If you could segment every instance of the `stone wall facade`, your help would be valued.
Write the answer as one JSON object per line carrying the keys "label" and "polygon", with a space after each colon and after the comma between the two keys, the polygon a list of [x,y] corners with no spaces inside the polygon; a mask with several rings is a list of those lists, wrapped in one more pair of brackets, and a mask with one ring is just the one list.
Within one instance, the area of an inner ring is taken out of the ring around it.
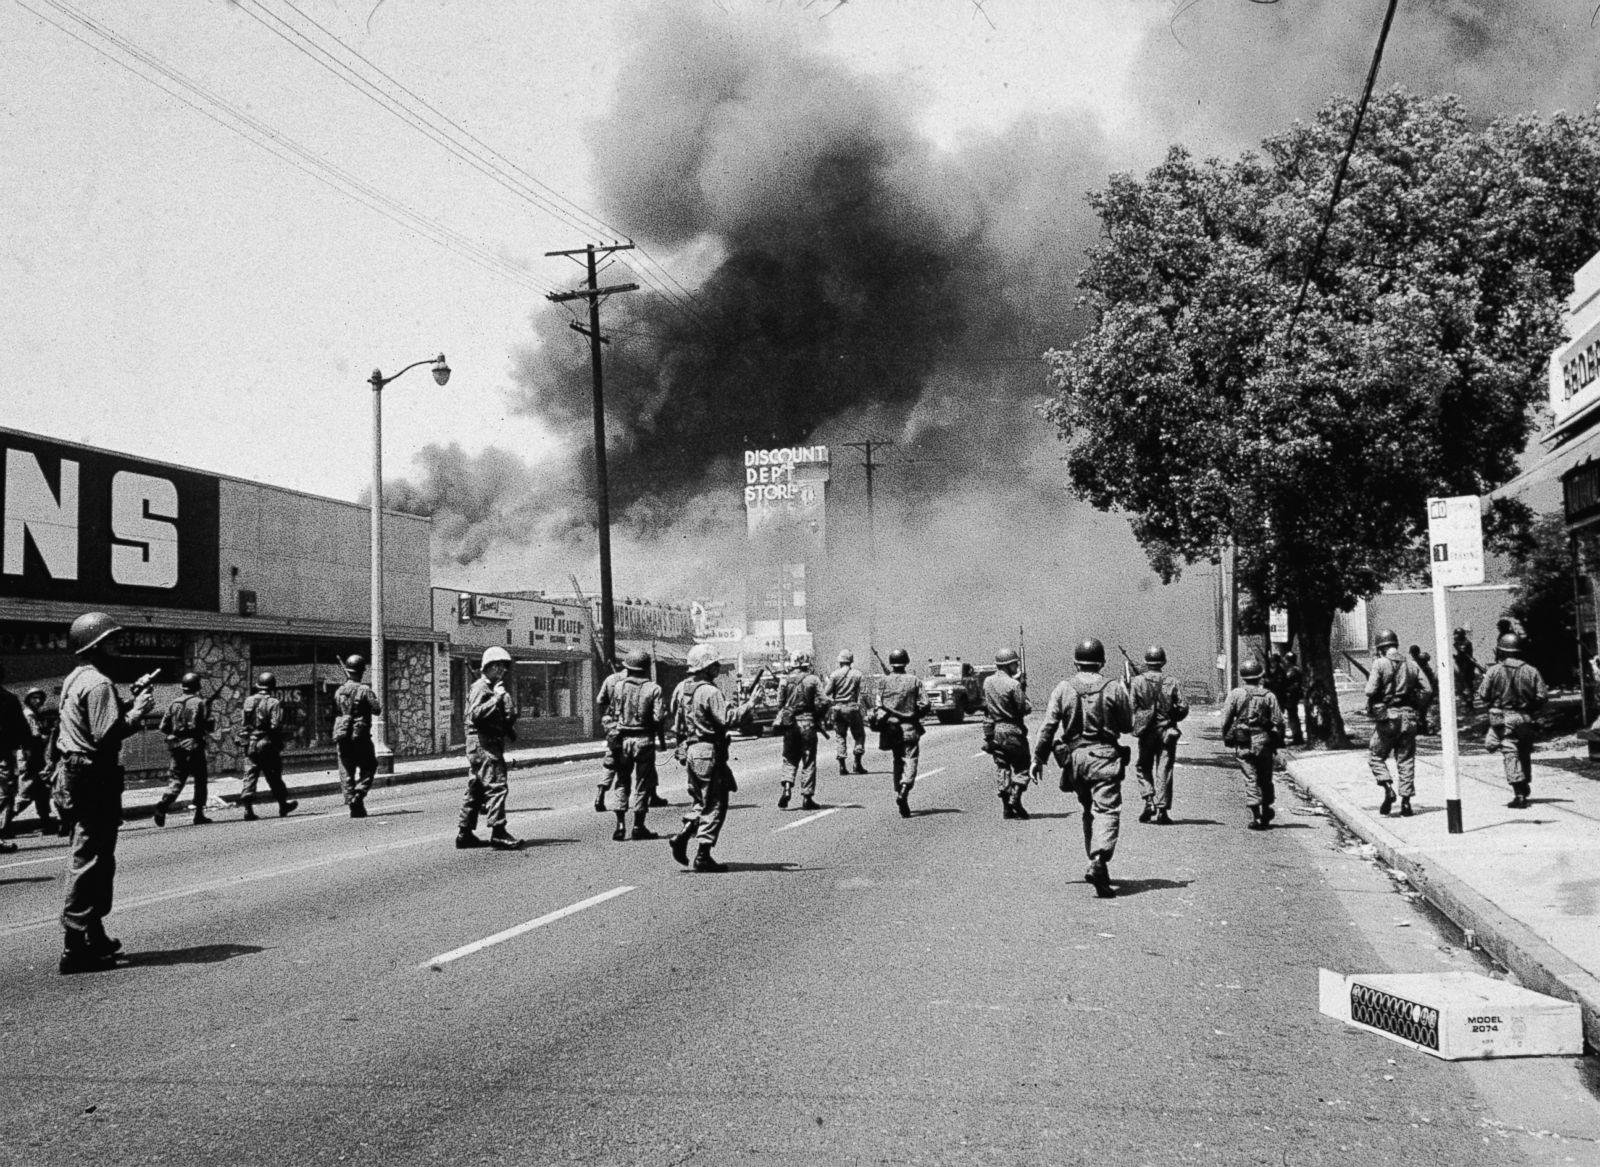
{"label": "stone wall facade", "polygon": [[387,642],[386,649],[384,709],[390,747],[397,757],[426,755],[435,752],[434,700],[435,650],[430,643]]}
{"label": "stone wall facade", "polygon": [[237,742],[237,732],[242,723],[242,704],[249,691],[250,655],[248,641],[239,634],[201,631],[190,634],[186,641],[187,668],[203,677],[203,691],[211,696],[211,706],[216,732],[209,742],[209,768],[214,773],[239,772],[243,763],[243,756]]}

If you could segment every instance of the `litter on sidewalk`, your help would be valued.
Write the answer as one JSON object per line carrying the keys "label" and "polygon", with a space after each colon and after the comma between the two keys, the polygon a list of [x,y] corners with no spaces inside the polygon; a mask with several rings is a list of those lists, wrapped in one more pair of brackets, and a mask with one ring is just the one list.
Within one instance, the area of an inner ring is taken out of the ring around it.
{"label": "litter on sidewalk", "polygon": [[1527,1056],[1575,1056],[1584,1052],[1580,1006],[1475,973],[1460,971],[1420,974],[1340,974],[1323,968],[1319,972],[1319,1009],[1323,1014],[1446,1060]]}

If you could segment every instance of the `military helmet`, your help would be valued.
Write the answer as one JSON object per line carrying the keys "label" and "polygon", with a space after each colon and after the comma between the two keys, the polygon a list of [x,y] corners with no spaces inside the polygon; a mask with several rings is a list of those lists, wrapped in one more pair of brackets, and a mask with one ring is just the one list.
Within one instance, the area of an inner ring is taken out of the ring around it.
{"label": "military helmet", "polygon": [[367,666],[366,658],[360,654],[351,654],[344,659],[343,667],[347,673],[359,675],[364,672]]}
{"label": "military helmet", "polygon": [[793,660],[792,667],[804,670],[808,670],[812,668],[813,664],[813,658],[811,653],[805,652],[800,652],[795,654]]}
{"label": "military helmet", "polygon": [[1259,657],[1253,656],[1241,662],[1239,666],[1239,673],[1242,679],[1251,679],[1261,677],[1264,670],[1263,664]]}
{"label": "military helmet", "polygon": [[994,659],[996,666],[1002,666],[1012,664],[1019,663],[1019,655],[1016,650],[1009,648],[1004,648],[995,652]]}
{"label": "military helmet", "polygon": [[1398,649],[1399,641],[1397,633],[1392,629],[1384,629],[1379,632],[1375,642],[1375,647],[1379,652],[1393,647]]}
{"label": "military helmet", "polygon": [[263,671],[256,676],[255,683],[255,688],[264,691],[271,691],[276,689],[277,685],[275,674],[270,671]]}
{"label": "military helmet", "polygon": [[24,697],[24,702],[31,702],[36,696],[42,704],[47,698],[47,695],[43,689],[37,687],[33,687],[28,690]]}
{"label": "military helmet", "polygon": [[201,684],[201,677],[196,672],[187,672],[180,678],[180,687],[184,693],[197,693]]}
{"label": "military helmet", "polygon": [[1091,636],[1079,642],[1074,651],[1074,662],[1081,664],[1093,664],[1104,665],[1106,658],[1104,644],[1098,639]]}
{"label": "military helmet", "polygon": [[891,666],[896,665],[904,666],[909,664],[910,659],[909,654],[904,648],[897,648],[890,651],[888,661]]}
{"label": "military helmet", "polygon": [[123,627],[103,612],[89,612],[79,617],[72,623],[69,633],[69,646],[74,654],[80,654],[98,645],[107,638],[121,631]]}
{"label": "military helmet", "polygon": [[1159,645],[1152,645],[1144,652],[1144,660],[1147,665],[1164,666],[1167,661],[1167,656],[1163,647]]}
{"label": "military helmet", "polygon": [[480,670],[485,668],[494,663],[504,663],[509,664],[513,661],[510,653],[501,646],[491,646],[483,652],[480,663]]}
{"label": "military helmet", "polygon": [[691,648],[688,654],[688,672],[693,673],[701,673],[716,667],[719,663],[717,650],[709,644],[697,644]]}
{"label": "military helmet", "polygon": [[854,660],[854,655],[852,651],[848,649],[843,649],[838,655],[838,663],[841,665],[852,665]]}
{"label": "military helmet", "polygon": [[1498,638],[1495,651],[1497,656],[1519,656],[1526,650],[1526,643],[1523,637],[1514,632],[1507,632]]}
{"label": "military helmet", "polygon": [[624,659],[624,667],[628,672],[641,674],[647,672],[651,666],[652,658],[650,652],[640,649],[628,651]]}

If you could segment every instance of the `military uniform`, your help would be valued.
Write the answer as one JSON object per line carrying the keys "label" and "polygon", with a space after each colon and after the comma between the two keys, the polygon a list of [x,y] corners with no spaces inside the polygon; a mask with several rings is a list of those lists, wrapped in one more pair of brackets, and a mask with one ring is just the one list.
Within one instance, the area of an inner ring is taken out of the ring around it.
{"label": "military uniform", "polygon": [[374,689],[363,680],[352,678],[347,680],[335,691],[334,700],[337,713],[334,724],[334,738],[343,796],[352,817],[366,817],[364,800],[376,775],[377,763],[371,728],[373,718],[382,714],[382,706]]}
{"label": "military uniform", "polygon": [[680,863],[688,863],[687,846],[691,840],[699,843],[694,867],[705,872],[725,869],[711,858],[710,851],[717,843],[726,818],[730,795],[738,788],[729,764],[729,736],[736,725],[740,708],[729,706],[716,684],[702,677],[691,676],[679,690],[679,708],[675,716],[684,733],[690,805],[683,815],[683,829],[672,841],[673,853]]}
{"label": "military uniform", "polygon": [[1282,702],[1291,743],[1295,745],[1305,745],[1305,737],[1302,726],[1300,707],[1306,696],[1306,680],[1304,671],[1291,654],[1285,657]]}
{"label": "military uniform", "polygon": [[156,806],[155,815],[158,824],[162,822],[168,809],[176,803],[186,782],[192,782],[192,802],[195,823],[209,822],[204,813],[208,797],[208,777],[205,738],[214,728],[208,699],[189,691],[170,704],[160,723],[160,730],[166,738],[172,759],[170,779]]}
{"label": "military uniform", "polygon": [[915,785],[920,763],[920,740],[924,733],[921,718],[931,712],[931,703],[927,700],[920,678],[903,672],[892,672],[883,678],[877,693],[877,707],[882,709],[887,719],[880,733],[880,748],[891,752],[893,781],[901,816],[909,817],[909,796]]}
{"label": "military uniform", "polygon": [[1284,714],[1276,696],[1253,678],[1246,677],[1244,684],[1230,691],[1224,702],[1221,727],[1224,746],[1232,748],[1246,784],[1247,805],[1253,818],[1249,825],[1254,829],[1265,829],[1275,815],[1274,761],[1286,729]]}
{"label": "military uniform", "polygon": [[245,808],[246,819],[255,818],[253,807],[258,782],[264,777],[270,791],[278,803],[280,817],[287,815],[296,804],[291,802],[282,776],[283,770],[282,756],[284,715],[283,702],[272,692],[254,692],[245,699],[242,712],[242,729],[247,765],[237,802]]}
{"label": "military uniform", "polygon": [[594,806],[596,811],[602,813],[606,810],[606,799],[615,782],[615,756],[621,742],[616,732],[615,708],[617,699],[617,690],[627,673],[619,669],[607,675],[601,685],[595,702],[607,749],[602,758],[603,780],[598,783]]}
{"label": "military uniform", "polygon": [[475,831],[480,812],[491,830],[491,839],[508,837],[506,807],[509,789],[505,752],[506,742],[514,737],[518,710],[506,685],[481,674],[472,684],[466,700],[466,752],[469,765],[469,778],[458,822],[458,835],[469,835]]}
{"label": "military uniform", "polygon": [[19,788],[19,773],[25,773],[27,752],[31,736],[27,712],[19,698],[7,689],[0,688],[0,800],[0,838],[9,837]]}
{"label": "military uniform", "polygon": [[846,773],[847,738],[853,742],[853,765],[855,773],[864,773],[865,729],[861,700],[864,677],[852,664],[843,664],[829,675],[822,694],[828,706],[836,739],[836,755],[841,775]]}
{"label": "military uniform", "polygon": [[1173,802],[1173,777],[1177,747],[1181,732],[1179,725],[1189,712],[1177,681],[1155,668],[1148,668],[1133,679],[1129,687],[1133,729],[1137,742],[1136,769],[1140,790],[1145,806],[1140,821],[1166,821]]}
{"label": "military uniform", "polygon": [[[1099,673],[1081,671],[1054,687],[1034,749],[1034,765],[1041,768],[1053,752],[1062,766],[1060,789],[1075,792],[1082,809],[1084,845],[1092,866],[1086,876],[1103,896],[1110,893],[1108,868],[1120,834],[1121,788],[1129,753],[1120,745],[1120,736],[1133,732],[1131,704],[1123,684]],[[1062,740],[1060,751],[1054,751],[1058,729]]]}
{"label": "military uniform", "polygon": [[1415,766],[1416,738],[1433,693],[1417,661],[1401,655],[1396,645],[1376,660],[1368,678],[1365,690],[1368,712],[1374,717],[1374,727],[1369,743],[1369,768],[1375,780],[1385,791],[1381,814],[1389,813],[1395,791],[1387,760],[1392,754],[1403,814],[1408,812],[1410,799],[1415,793]]}
{"label": "military uniform", "polygon": [[1477,692],[1478,699],[1489,709],[1489,723],[1485,741],[1486,748],[1501,754],[1506,780],[1513,792],[1512,807],[1527,807],[1532,781],[1531,760],[1536,727],[1532,714],[1548,701],[1548,689],[1538,669],[1514,655],[1507,654],[1488,669]]}
{"label": "military uniform", "polygon": [[1020,801],[1030,781],[1030,755],[1025,716],[1031,712],[1031,705],[1022,684],[1005,670],[999,670],[984,679],[982,690],[983,699],[985,747],[995,762],[997,791],[1003,807],[1003,817],[1009,819],[1030,817]]}
{"label": "military uniform", "polygon": [[42,832],[52,829],[54,825],[50,811],[50,792],[47,757],[55,718],[25,702],[22,710],[27,727],[27,740],[20,757],[21,777],[16,809],[17,814],[30,804],[35,808]]}
{"label": "military uniform", "polygon": [[817,782],[817,759],[819,723],[827,705],[822,694],[822,683],[816,675],[796,667],[784,678],[780,687],[778,706],[783,735],[781,793],[778,806],[787,807],[794,786],[798,780],[805,809],[813,809]]}
{"label": "military uniform", "polygon": [[616,824],[613,838],[620,841],[627,837],[628,817],[631,811],[633,839],[647,839],[658,837],[646,827],[645,821],[649,806],[649,797],[657,782],[656,761],[657,742],[664,738],[667,713],[664,696],[659,685],[644,676],[629,673],[614,688],[610,711],[615,726],[608,735],[614,780]]}

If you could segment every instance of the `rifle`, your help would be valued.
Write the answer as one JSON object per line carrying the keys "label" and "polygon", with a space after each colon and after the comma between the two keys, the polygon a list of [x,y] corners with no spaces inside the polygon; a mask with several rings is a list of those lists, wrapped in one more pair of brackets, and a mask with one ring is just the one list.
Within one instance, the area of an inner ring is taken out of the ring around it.
{"label": "rifle", "polygon": [[159,667],[135,680],[130,687],[130,693],[136,696],[143,692],[152,688],[161,671]]}
{"label": "rifle", "polygon": [[1027,676],[1026,655],[1025,636],[1023,626],[1019,623],[1019,648],[1018,652],[1019,660],[1019,682],[1023,690],[1026,691],[1027,685]]}
{"label": "rifle", "polygon": [[886,675],[892,671],[874,646],[868,646],[879,666],[881,671]]}

